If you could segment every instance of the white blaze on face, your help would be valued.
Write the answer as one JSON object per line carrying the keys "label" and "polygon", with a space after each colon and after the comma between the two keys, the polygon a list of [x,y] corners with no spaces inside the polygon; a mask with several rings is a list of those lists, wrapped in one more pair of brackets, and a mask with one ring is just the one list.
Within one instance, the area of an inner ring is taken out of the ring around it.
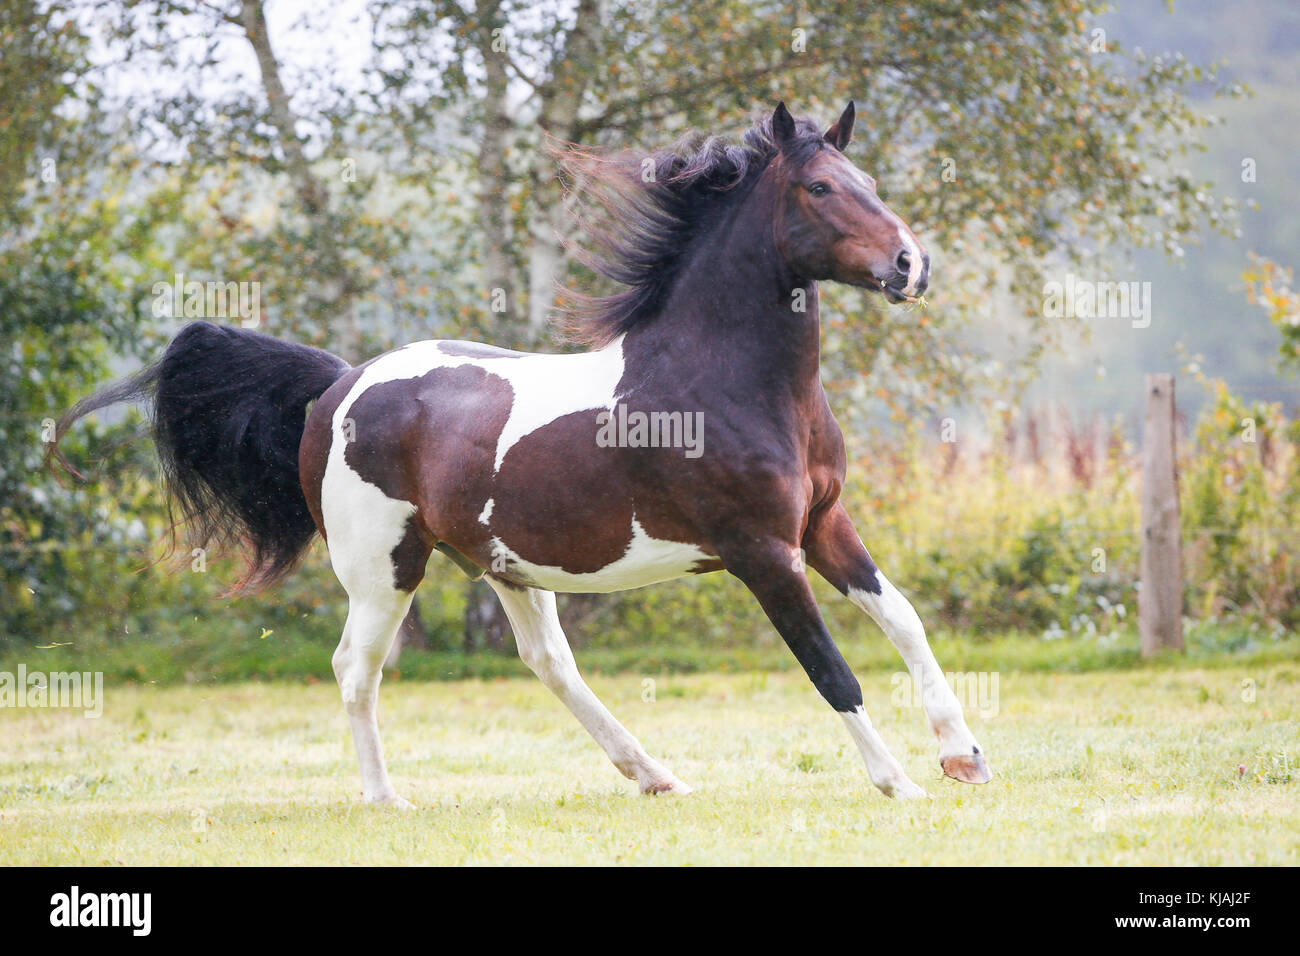
{"label": "white blaze on face", "polygon": [[910,267],[908,277],[908,284],[905,291],[908,295],[915,295],[923,269],[923,253],[915,239],[911,236],[906,228],[899,226],[898,234],[908,251]]}

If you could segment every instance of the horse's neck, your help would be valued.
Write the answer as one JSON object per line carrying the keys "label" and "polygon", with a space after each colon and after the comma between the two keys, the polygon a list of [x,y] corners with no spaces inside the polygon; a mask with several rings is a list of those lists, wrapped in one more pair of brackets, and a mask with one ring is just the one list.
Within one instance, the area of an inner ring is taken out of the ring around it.
{"label": "horse's neck", "polygon": [[651,324],[656,350],[681,361],[727,357],[716,371],[755,388],[788,390],[793,396],[820,394],[818,298],[816,284],[793,276],[776,249],[770,207],[760,186],[695,244],[693,259],[682,272],[659,317]]}

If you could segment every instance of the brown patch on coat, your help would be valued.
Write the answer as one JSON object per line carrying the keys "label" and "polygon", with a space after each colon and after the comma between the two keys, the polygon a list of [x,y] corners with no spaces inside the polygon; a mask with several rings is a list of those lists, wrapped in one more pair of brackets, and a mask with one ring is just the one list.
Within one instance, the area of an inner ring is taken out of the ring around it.
{"label": "brown patch on coat", "polygon": [[487,529],[477,519],[492,492],[492,474],[498,439],[509,416],[515,393],[505,380],[474,365],[436,368],[419,377],[383,382],[368,388],[349,408],[355,435],[345,451],[345,461],[363,480],[378,487],[387,497],[414,503],[421,537],[431,550],[445,542],[465,559],[462,569],[489,567]]}
{"label": "brown patch on coat", "polygon": [[421,524],[417,515],[413,514],[407,518],[405,530],[401,539],[391,553],[391,558],[394,571],[394,586],[399,590],[406,592],[413,592],[423,579],[428,560],[434,545],[433,541]]}
{"label": "brown patch on coat", "polygon": [[650,537],[708,548],[681,511],[664,474],[690,466],[681,449],[600,447],[597,442],[599,408],[567,414],[522,437],[507,453],[492,488],[494,507],[490,520],[491,532],[523,560],[577,574],[598,572],[626,555],[632,540],[633,517]]}

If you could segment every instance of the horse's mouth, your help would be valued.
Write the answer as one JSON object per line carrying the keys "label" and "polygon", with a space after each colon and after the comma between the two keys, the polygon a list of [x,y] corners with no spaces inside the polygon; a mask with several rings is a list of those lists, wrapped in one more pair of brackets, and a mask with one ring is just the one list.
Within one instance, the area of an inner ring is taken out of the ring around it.
{"label": "horse's mouth", "polygon": [[849,283],[874,291],[879,292],[892,304],[923,302],[923,296],[908,294],[902,286],[892,285],[887,281],[879,278],[873,274],[869,274],[866,279]]}
{"label": "horse's mouth", "polygon": [[913,303],[921,301],[921,296],[916,296],[908,294],[903,287],[892,285],[885,281],[878,279],[874,279],[879,290],[891,304],[899,304],[905,302],[909,302]]}

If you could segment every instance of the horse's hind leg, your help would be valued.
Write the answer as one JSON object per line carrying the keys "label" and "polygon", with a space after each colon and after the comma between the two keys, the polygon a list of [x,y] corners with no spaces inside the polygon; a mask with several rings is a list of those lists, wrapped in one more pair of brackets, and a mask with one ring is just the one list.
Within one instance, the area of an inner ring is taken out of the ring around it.
{"label": "horse's hind leg", "polygon": [[365,507],[339,508],[325,511],[331,564],[349,597],[349,610],[341,641],[333,657],[333,666],[350,724],[362,775],[363,797],[367,802],[409,808],[410,804],[395,793],[387,771],[378,732],[377,701],[382,669],[423,574],[432,547],[413,520],[413,506],[377,497]]}
{"label": "horse's hind leg", "polygon": [[363,782],[363,797],[366,802],[408,808],[412,805],[396,793],[389,778],[380,741],[377,720],[377,699],[383,664],[412,601],[413,593],[379,587],[349,591],[349,610],[342,637],[333,657],[333,667],[350,724]]}
{"label": "horse's hind leg", "polygon": [[489,582],[497,593],[513,628],[521,657],[540,679],[565,705],[604,750],[621,773],[637,782],[643,793],[689,793],[691,789],[645,752],[640,743],[609,712],[585,683],[578,670],[557,615],[555,596],[552,592],[510,585],[488,578]]}

